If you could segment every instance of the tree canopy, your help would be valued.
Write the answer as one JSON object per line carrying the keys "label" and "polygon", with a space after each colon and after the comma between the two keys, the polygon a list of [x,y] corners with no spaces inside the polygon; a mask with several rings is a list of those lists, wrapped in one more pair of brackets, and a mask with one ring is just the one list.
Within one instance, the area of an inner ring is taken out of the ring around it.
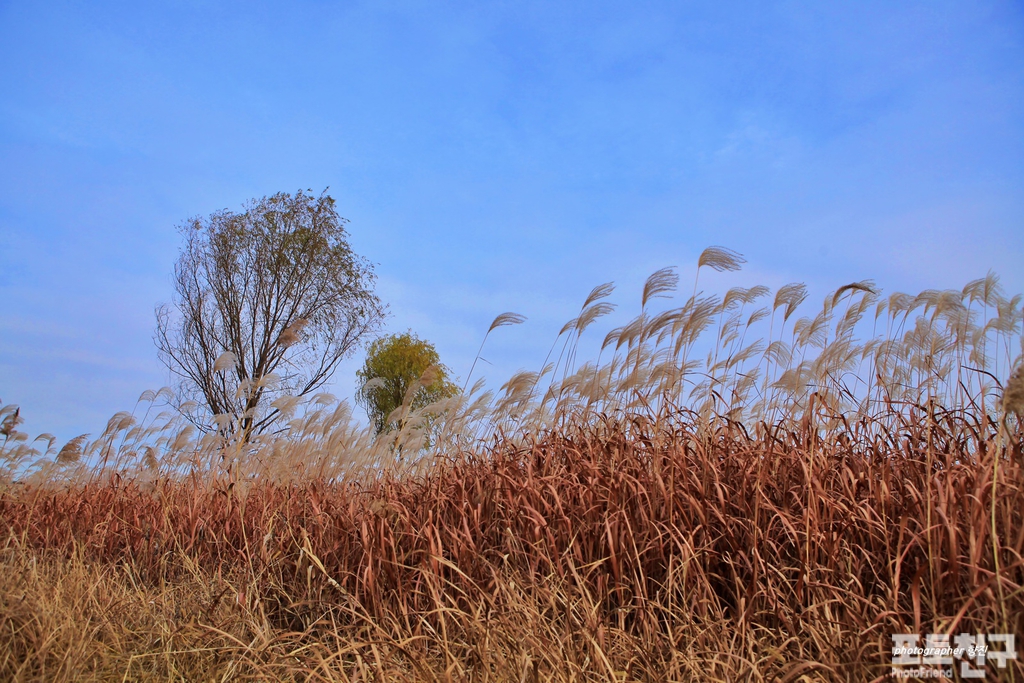
{"label": "tree canopy", "polygon": [[356,401],[364,407],[378,434],[400,427],[399,421],[392,418],[393,413],[405,404],[410,411],[419,409],[439,400],[458,394],[458,388],[451,380],[451,371],[440,362],[439,356],[433,345],[409,332],[380,337],[369,345],[363,368],[357,372],[359,388],[356,394]]}
{"label": "tree canopy", "polygon": [[351,251],[345,226],[347,222],[337,214],[334,200],[325,192],[317,196],[300,191],[295,194],[281,193],[248,202],[241,213],[222,210],[204,219],[194,218],[179,227],[185,242],[174,269],[174,303],[158,306],[155,339],[162,361],[179,380],[179,402],[193,421],[205,427],[233,425],[247,436],[273,425],[280,412],[268,405],[279,395],[304,396],[321,388],[348,354],[381,324],[387,310],[373,292],[374,275],[371,264]]}

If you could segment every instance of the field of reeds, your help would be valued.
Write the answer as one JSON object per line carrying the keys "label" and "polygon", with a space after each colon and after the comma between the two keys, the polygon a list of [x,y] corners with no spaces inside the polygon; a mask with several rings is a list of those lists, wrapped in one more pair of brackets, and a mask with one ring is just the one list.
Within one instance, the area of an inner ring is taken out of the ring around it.
{"label": "field of reeds", "polygon": [[[1022,296],[1006,297],[993,274],[956,290],[884,295],[869,281],[843,286],[809,316],[797,315],[807,296],[804,286],[734,288],[715,296],[700,290],[701,272],[738,270],[743,259],[726,249],[705,250],[681,307],[670,306],[680,282],[675,270],[660,270],[646,281],[636,318],[606,333],[593,360],[579,361],[582,336],[613,309],[610,284],[597,287],[563,329],[539,371],[517,373],[495,394],[477,384],[458,396],[416,411],[400,410],[400,429],[377,437],[353,418],[349,405],[324,394],[306,403],[279,398],[288,428],[252,437],[197,429],[161,406],[170,391],[146,392],[134,412],[115,415],[99,438],[79,437],[64,445],[19,433],[14,406],[2,408],[4,470],[0,484],[0,676],[3,680],[644,681],[872,681],[891,677],[893,634],[1011,634],[1024,639],[1024,508]],[[1024,680],[1021,656],[1000,667],[990,658],[984,680]],[[486,333],[522,319],[503,313]]]}

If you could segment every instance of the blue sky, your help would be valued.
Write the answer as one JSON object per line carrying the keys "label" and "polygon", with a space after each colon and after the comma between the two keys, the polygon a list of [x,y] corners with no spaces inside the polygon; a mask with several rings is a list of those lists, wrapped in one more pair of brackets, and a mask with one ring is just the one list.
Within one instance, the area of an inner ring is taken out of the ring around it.
{"label": "blue sky", "polygon": [[[490,319],[507,309],[528,315],[528,323],[496,332],[480,367],[496,387],[515,368],[538,368],[557,331],[595,284],[614,279],[622,316],[636,314],[642,280],[652,271],[673,264],[689,279],[701,249],[716,243],[740,250],[750,262],[742,274],[707,279],[707,288],[805,281],[818,295],[853,280],[872,278],[886,291],[958,287],[994,268],[1010,293],[1024,291],[1024,13],[1018,2],[805,2],[213,3],[0,2],[0,400],[21,404],[28,432],[97,433],[114,411],[131,408],[141,391],[169,383],[152,344],[155,304],[169,300],[180,222],[274,192],[329,188],[349,223],[352,247],[377,265],[378,292],[391,308],[390,331],[412,330],[435,343],[444,361],[464,377]],[[352,395],[357,354],[335,376],[334,393]]]}

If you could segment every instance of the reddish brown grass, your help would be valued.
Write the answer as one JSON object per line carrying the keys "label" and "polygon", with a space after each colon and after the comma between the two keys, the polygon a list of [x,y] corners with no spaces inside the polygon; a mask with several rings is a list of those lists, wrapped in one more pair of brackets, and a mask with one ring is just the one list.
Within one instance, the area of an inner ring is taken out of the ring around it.
{"label": "reddish brown grass", "polygon": [[[232,480],[162,479],[150,487],[115,479],[58,490],[25,488],[0,494],[0,519],[10,531],[5,542],[0,677],[10,680],[128,678],[374,680],[743,680],[872,680],[888,674],[893,633],[1024,632],[1024,475],[1019,441],[1002,438],[997,422],[961,413],[914,408],[898,430],[878,430],[866,420],[823,430],[828,414],[810,412],[801,429],[761,426],[754,433],[720,418],[707,425],[688,412],[582,419],[527,442],[497,439],[489,450],[449,457],[422,477],[383,475],[367,486],[310,480],[300,484],[254,483],[243,493]],[[62,643],[58,626],[40,615],[74,603],[95,630]],[[1003,670],[988,666],[988,680],[1023,678],[1020,661]],[[76,583],[92,597],[72,600],[53,587]],[[126,631],[103,620],[148,622]]]}
{"label": "reddish brown grass", "polygon": [[[376,437],[353,420],[349,405],[321,395],[301,406],[287,400],[280,431],[251,437],[212,427],[200,431],[158,405],[174,391],[146,392],[133,413],[118,413],[96,440],[79,437],[60,450],[50,434],[29,442],[16,406],[0,406],[0,521],[8,531],[0,553],[0,677],[6,680],[677,681],[874,681],[889,677],[894,634],[1008,633],[1024,640],[1024,480],[1021,435],[1024,296],[1003,297],[994,273],[956,290],[882,296],[869,281],[847,284],[828,296],[816,316],[792,317],[807,294],[805,286],[733,288],[721,299],[698,291],[700,267],[735,271],[744,259],[716,247],[702,254],[690,298],[679,308],[653,308],[679,284],[673,268],[647,279],[639,316],[607,333],[596,362],[576,363],[580,336],[596,320],[612,312],[610,283],[593,289],[576,318],[564,325],[540,371],[516,373],[496,396],[479,388],[415,411],[405,404],[401,429]],[[1024,680],[1021,659],[1002,669],[989,661],[985,680]],[[505,313],[490,330],[522,319]]]}

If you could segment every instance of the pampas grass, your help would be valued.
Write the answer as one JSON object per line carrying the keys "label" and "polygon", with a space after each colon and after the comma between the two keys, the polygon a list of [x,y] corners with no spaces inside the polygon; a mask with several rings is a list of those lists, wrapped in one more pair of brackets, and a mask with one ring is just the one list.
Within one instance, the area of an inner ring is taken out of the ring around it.
{"label": "pampas grass", "polygon": [[[611,282],[594,288],[558,335],[540,369],[518,371],[494,395],[480,380],[461,394],[414,411],[406,401],[401,430],[378,437],[333,396],[275,401],[282,429],[245,438],[231,418],[203,430],[165,408],[169,392],[145,392],[134,412],[114,415],[99,438],[78,437],[56,453],[8,429],[0,504],[3,575],[0,675],[9,680],[202,679],[593,681],[650,680],[879,680],[890,671],[892,633],[1024,633],[1024,460],[1019,449],[1024,392],[1021,296],[1006,297],[993,273],[958,290],[884,295],[871,280],[844,284],[804,316],[805,285],[734,287],[721,296],[697,290],[701,268],[734,272],[746,261],[736,252],[713,246],[699,257],[693,294],[673,306],[677,269],[654,272],[637,297],[639,315],[608,332],[593,332],[613,310]],[[584,333],[602,339],[596,359],[580,358]],[[502,314],[483,335],[523,320],[518,314]],[[1019,661],[989,678],[1023,676]]]}

